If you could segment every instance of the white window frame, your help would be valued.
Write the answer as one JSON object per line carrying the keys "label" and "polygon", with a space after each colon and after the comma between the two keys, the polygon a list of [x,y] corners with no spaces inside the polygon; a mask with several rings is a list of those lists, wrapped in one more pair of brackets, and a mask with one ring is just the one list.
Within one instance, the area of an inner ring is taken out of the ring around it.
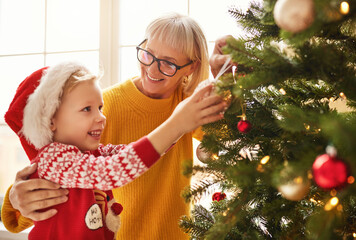
{"label": "white window frame", "polygon": [[119,0],[100,0],[100,35],[99,58],[104,69],[104,75],[101,81],[102,88],[106,88],[118,82],[119,82],[119,49],[117,43],[119,42],[118,29],[119,23],[118,18],[119,20],[118,12]]}

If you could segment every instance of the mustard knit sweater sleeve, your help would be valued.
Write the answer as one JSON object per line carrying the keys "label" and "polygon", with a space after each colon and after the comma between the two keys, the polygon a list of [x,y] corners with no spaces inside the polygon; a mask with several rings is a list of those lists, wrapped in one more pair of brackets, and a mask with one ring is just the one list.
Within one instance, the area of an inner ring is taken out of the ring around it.
{"label": "mustard knit sweater sleeve", "polygon": [[[189,215],[189,204],[186,204],[181,196],[182,190],[190,184],[190,179],[182,175],[181,170],[181,163],[185,160],[192,160],[193,155],[192,142],[192,134],[186,134],[156,163],[144,174],[130,183],[124,186],[113,190],[114,198],[122,204],[124,209],[121,215],[121,226],[116,239],[135,240],[188,239],[189,237],[178,227],[178,221],[182,215]],[[125,82],[109,88],[104,91],[104,113],[107,119],[107,124],[101,140],[103,144],[111,143],[116,144],[120,143],[125,144],[135,141],[153,130],[169,117],[178,103],[183,99],[182,89],[178,88],[174,94],[168,99],[152,99],[144,95],[137,89],[132,81],[129,80]]]}
{"label": "mustard knit sweater sleeve", "polygon": [[3,223],[7,230],[14,233],[18,233],[24,230],[33,225],[33,224],[32,220],[22,216],[19,211],[13,208],[10,202],[9,197],[9,190],[10,192],[12,186],[10,186],[5,195],[2,207],[1,216]]}

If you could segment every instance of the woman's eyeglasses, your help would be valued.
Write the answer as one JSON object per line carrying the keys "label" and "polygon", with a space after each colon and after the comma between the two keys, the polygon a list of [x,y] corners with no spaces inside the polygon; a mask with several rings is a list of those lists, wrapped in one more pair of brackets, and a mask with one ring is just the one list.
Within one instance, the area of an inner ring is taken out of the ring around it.
{"label": "woman's eyeglasses", "polygon": [[148,66],[152,65],[156,60],[158,67],[158,68],[161,73],[167,76],[171,77],[175,75],[177,71],[193,63],[193,61],[191,61],[183,66],[179,66],[173,63],[166,60],[156,58],[155,56],[146,50],[139,47],[148,39],[146,39],[142,42],[136,47],[137,51],[137,58],[142,65]]}

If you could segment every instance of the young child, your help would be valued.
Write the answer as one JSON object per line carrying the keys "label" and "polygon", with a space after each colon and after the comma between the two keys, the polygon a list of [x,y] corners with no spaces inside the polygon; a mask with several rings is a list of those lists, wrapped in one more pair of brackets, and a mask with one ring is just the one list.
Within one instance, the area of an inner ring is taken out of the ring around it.
{"label": "young child", "polygon": [[[102,113],[103,101],[100,88],[98,84],[99,77],[91,74],[87,68],[80,64],[72,62],[65,62],[54,66],[40,69],[25,79],[20,85],[5,117],[6,122],[19,136],[23,146],[32,163],[38,163],[38,170],[33,177],[44,178],[58,183],[65,188],[69,188],[68,201],[56,207],[58,213],[52,218],[37,222],[29,235],[29,239],[114,239],[114,234],[107,229],[104,219],[107,212],[117,216],[123,208],[119,205],[115,204],[108,208],[106,197],[111,195],[109,190],[125,185],[141,175],[151,167],[170,146],[186,133],[193,130],[199,126],[222,118],[222,112],[226,105],[218,96],[202,97],[211,90],[211,86],[207,86],[180,103],[169,118],[161,125],[146,136],[128,145],[104,145],[99,144],[101,134],[105,125],[105,117]],[[94,189],[108,191],[105,193]],[[119,220],[112,221],[117,225]]]}

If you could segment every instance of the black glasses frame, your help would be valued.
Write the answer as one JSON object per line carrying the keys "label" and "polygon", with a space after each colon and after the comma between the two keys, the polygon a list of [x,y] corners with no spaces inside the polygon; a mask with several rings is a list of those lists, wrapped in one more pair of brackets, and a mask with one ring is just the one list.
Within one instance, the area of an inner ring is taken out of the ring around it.
{"label": "black glasses frame", "polygon": [[[193,61],[191,61],[188,63],[184,65],[180,66],[169,61],[162,59],[156,58],[153,54],[146,50],[140,47],[147,39],[143,40],[137,47],[136,45],[137,53],[137,58],[140,63],[146,66],[150,66],[156,61],[158,65],[158,70],[163,74],[170,77],[174,76],[177,72],[179,70],[193,63]],[[166,62],[171,65],[175,66],[175,71],[174,73],[170,75],[165,73],[161,71],[160,66],[161,68],[161,62]],[[152,56],[153,59],[151,63],[150,64],[146,64],[142,62],[139,58],[139,54],[138,54],[140,50],[144,51],[145,52],[151,56]]]}

